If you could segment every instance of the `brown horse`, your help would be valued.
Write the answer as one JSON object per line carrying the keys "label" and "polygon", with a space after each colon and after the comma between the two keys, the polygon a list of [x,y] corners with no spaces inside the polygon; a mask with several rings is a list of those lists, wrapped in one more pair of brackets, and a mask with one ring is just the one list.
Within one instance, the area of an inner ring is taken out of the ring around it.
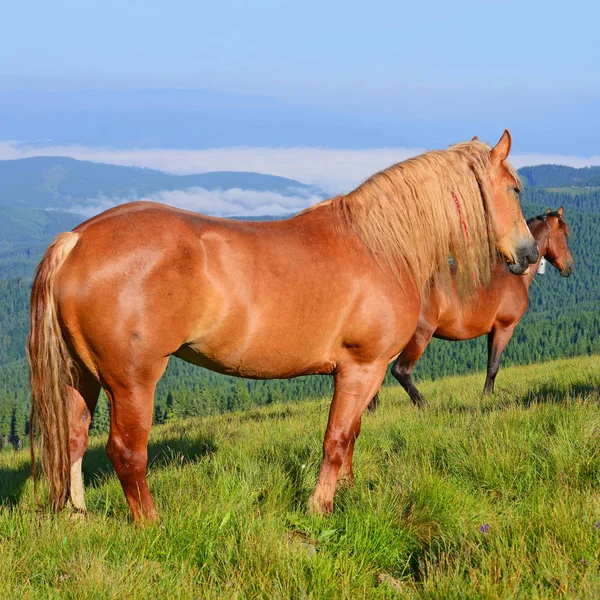
{"label": "brown horse", "polygon": [[[414,384],[411,377],[415,366],[433,337],[452,341],[467,340],[488,334],[488,363],[484,394],[492,393],[502,354],[513,334],[514,329],[528,308],[528,292],[533,276],[517,277],[511,274],[501,262],[492,269],[492,278],[489,286],[478,289],[472,302],[461,302],[455,289],[432,285],[428,299],[423,301],[417,330],[392,367],[391,372],[409,395],[414,404],[423,409],[427,403]],[[544,257],[557,268],[563,277],[569,277],[574,271],[574,262],[567,243],[569,229],[563,217],[565,210],[561,207],[555,211],[530,219],[527,223],[537,243],[540,253],[538,264]],[[375,411],[378,398],[377,394],[369,406],[370,411]]]}
{"label": "brown horse", "polygon": [[353,446],[360,429],[361,415],[382,382],[388,365],[402,350],[417,327],[421,293],[431,276],[445,267],[451,254],[458,265],[457,287],[465,293],[489,279],[490,266],[500,252],[515,273],[523,273],[539,252],[522,216],[518,200],[519,180],[507,161],[511,138],[506,131],[494,148],[475,140],[407,160],[376,174],[351,193],[325,201],[291,219],[271,222],[244,222],[212,218],[153,203],[132,203],[108,210],[59,237],[51,244],[38,268],[32,290],[28,356],[31,370],[32,421],[40,430],[40,454],[54,508],[63,507],[70,493],[74,506],[84,509],[81,462],[88,440],[88,427],[102,386],[110,399],[110,433],[106,451],[121,483],[135,521],[158,516],[146,481],[147,445],[152,418],[155,387],[171,355],[218,372],[250,378],[288,378],[309,374],[333,374],[335,387],[324,443],[324,454],[318,481],[309,503],[313,512],[330,513],[338,477],[351,479]]}

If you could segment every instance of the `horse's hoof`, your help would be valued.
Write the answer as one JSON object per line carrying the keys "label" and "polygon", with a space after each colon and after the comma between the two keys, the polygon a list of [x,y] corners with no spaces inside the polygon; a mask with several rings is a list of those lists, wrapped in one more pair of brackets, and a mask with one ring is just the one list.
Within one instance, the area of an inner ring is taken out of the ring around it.
{"label": "horse's hoof", "polygon": [[350,476],[342,476],[338,478],[337,484],[337,488],[340,489],[350,488],[354,486],[354,476],[352,475]]}
{"label": "horse's hoof", "polygon": [[333,501],[324,501],[313,496],[311,496],[308,502],[308,511],[311,515],[316,516],[326,516],[332,513],[333,507]]}
{"label": "horse's hoof", "polygon": [[137,527],[142,527],[154,525],[160,525],[162,524],[158,511],[154,510],[147,513],[136,514],[132,515],[133,524]]}
{"label": "horse's hoof", "polygon": [[83,509],[73,508],[69,511],[69,519],[75,521],[81,521],[86,519],[88,514],[87,510]]}

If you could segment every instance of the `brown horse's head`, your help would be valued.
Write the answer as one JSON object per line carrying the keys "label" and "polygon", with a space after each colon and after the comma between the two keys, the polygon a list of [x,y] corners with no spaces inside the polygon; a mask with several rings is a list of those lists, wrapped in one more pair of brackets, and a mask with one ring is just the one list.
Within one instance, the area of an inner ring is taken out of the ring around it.
{"label": "brown horse's head", "polygon": [[506,161],[511,147],[511,138],[509,133],[506,129],[499,141],[491,151],[490,156],[491,202],[488,208],[496,237],[496,247],[506,261],[511,272],[515,274],[523,274],[527,269],[529,264],[538,261],[539,253],[536,242],[528,228],[520,208],[519,197],[521,186],[518,176]]}
{"label": "brown horse's head", "polygon": [[545,258],[558,270],[563,277],[568,277],[574,272],[575,264],[569,248],[567,239],[570,232],[567,224],[564,218],[564,210],[562,206],[556,211],[549,211],[544,215],[538,218],[546,223],[548,230],[547,242],[540,250]]}

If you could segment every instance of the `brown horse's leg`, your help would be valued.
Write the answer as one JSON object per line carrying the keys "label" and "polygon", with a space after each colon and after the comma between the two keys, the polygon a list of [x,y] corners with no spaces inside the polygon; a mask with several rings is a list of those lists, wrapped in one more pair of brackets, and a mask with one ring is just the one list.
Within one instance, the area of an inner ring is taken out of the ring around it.
{"label": "brown horse's leg", "polygon": [[144,369],[145,381],[141,382],[139,377],[127,384],[109,385],[107,391],[111,406],[111,420],[109,440],[106,449],[107,454],[116,471],[132,513],[133,520],[137,523],[145,519],[154,521],[158,516],[146,479],[146,471],[148,459],[147,446],[152,420],[155,386],[167,365],[167,359],[161,359],[160,364]]}
{"label": "brown horse's leg", "polygon": [[335,378],[335,390],[323,446],[323,459],[317,483],[309,502],[309,509],[315,514],[327,514],[332,511],[334,495],[339,472],[352,440],[360,429],[360,418],[374,394],[381,384],[385,375],[385,364],[376,364],[368,366],[352,365],[339,370]]}
{"label": "brown horse's leg", "polygon": [[[362,417],[359,417],[356,422],[350,438],[350,440],[346,454],[342,462],[338,476],[338,486],[348,486],[352,485],[354,481],[353,464],[353,455],[356,440],[360,434],[362,419]],[[373,398],[377,398],[377,395]],[[368,409],[370,409],[370,403]]]}
{"label": "brown horse's leg", "polygon": [[369,404],[367,408],[367,410],[371,413],[372,413],[376,412],[379,399],[378,392],[376,392],[376,393]]}
{"label": "brown horse's leg", "polygon": [[432,338],[434,331],[430,329],[423,329],[419,328],[392,366],[391,373],[406,391],[414,404],[420,408],[427,408],[427,402],[413,383],[411,376],[414,368]]}
{"label": "brown horse's leg", "polygon": [[488,335],[488,363],[487,374],[484,389],[484,395],[493,393],[494,389],[495,379],[499,369],[501,356],[506,346],[513,335],[515,324],[508,327],[495,326]]}
{"label": "brown horse's leg", "polygon": [[94,411],[99,397],[100,385],[92,375],[83,367],[79,367],[75,388],[70,388],[69,424],[70,442],[70,462],[71,466],[70,489],[70,499],[74,508],[81,511],[86,511],[82,473],[82,459],[88,444],[89,429]]}

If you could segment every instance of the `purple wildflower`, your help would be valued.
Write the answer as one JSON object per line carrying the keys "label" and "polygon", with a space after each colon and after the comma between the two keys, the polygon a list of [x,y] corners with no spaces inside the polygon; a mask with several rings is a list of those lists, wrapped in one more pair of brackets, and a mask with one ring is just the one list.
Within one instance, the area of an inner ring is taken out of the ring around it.
{"label": "purple wildflower", "polygon": [[489,530],[489,524],[485,523],[487,524],[480,525],[479,529],[481,534],[487,534]]}

